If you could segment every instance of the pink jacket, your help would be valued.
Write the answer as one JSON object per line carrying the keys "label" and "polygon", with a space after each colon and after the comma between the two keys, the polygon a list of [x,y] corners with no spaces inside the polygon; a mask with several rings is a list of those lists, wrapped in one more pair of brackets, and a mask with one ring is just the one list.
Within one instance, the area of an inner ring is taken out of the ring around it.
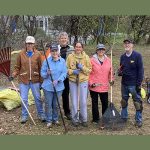
{"label": "pink jacket", "polygon": [[[92,70],[89,77],[89,90],[91,90],[97,92],[108,92],[109,88],[109,81],[111,81],[111,61],[110,58],[108,58],[105,54],[105,58],[103,64],[101,65],[98,59],[97,54],[95,54],[95,56],[94,54],[90,60],[92,65]],[[96,82],[97,86],[92,88],[91,86],[94,82],[95,84]],[[114,80],[114,75],[113,77],[112,75],[112,80]],[[113,75],[113,72],[112,74]]]}

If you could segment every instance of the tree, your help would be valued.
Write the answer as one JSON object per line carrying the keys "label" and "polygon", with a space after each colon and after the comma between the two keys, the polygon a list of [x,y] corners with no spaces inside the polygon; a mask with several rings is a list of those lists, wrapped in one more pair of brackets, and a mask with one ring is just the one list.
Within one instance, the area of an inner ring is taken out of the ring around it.
{"label": "tree", "polygon": [[28,35],[32,36],[36,36],[34,35],[36,34],[38,25],[37,24],[37,20],[36,16],[29,16],[31,15],[25,16],[23,14],[23,24],[27,31]]}
{"label": "tree", "polygon": [[10,46],[11,41],[10,40],[12,36],[12,35],[16,30],[16,28],[19,17],[18,15],[12,16],[7,16],[1,15],[0,18],[0,48],[8,46]]}

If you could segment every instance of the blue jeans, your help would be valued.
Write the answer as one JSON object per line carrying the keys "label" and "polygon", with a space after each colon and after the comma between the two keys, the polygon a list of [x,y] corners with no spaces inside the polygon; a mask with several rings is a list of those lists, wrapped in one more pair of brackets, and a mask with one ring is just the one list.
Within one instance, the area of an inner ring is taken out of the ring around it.
{"label": "blue jeans", "polygon": [[[20,92],[21,97],[24,102],[24,103],[28,109],[28,99],[29,89],[31,88],[32,93],[34,98],[37,111],[39,117],[44,116],[45,116],[43,109],[42,101],[41,100],[40,87],[40,83],[35,83],[29,82],[29,84],[22,84],[24,83],[19,84]],[[28,116],[27,110],[25,108],[23,104],[22,105],[22,116],[23,118],[27,118]]]}
{"label": "blue jeans", "polygon": [[[127,106],[122,108],[121,113],[121,117],[124,118],[128,118],[128,105],[129,93],[133,94],[132,95],[132,99],[135,101],[133,102],[140,102],[138,103],[142,104],[141,96],[140,93],[137,93],[136,88],[136,86],[128,86],[122,85],[121,87],[122,99],[126,101],[127,105]],[[142,111],[136,110],[135,117],[135,121],[138,122],[142,122]]]}
{"label": "blue jeans", "polygon": [[[44,90],[46,89],[43,89],[45,97],[45,107],[46,119],[47,123],[50,123],[58,121],[58,111],[59,107],[58,109],[57,98],[55,92]],[[59,102],[60,102],[60,98],[62,94],[62,91],[58,91],[57,94]]]}

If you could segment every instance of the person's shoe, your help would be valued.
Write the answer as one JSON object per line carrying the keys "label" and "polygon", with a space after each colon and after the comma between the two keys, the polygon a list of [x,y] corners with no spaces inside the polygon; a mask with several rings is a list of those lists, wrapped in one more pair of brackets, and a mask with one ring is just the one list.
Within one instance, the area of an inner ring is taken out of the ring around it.
{"label": "person's shoe", "polygon": [[92,123],[96,125],[99,124],[99,120],[92,120]]}
{"label": "person's shoe", "polygon": [[84,127],[88,127],[88,126],[87,122],[83,122],[80,124]]}
{"label": "person's shoe", "polygon": [[78,127],[79,125],[79,123],[77,122],[72,122],[72,124],[74,127]]}
{"label": "person's shoe", "polygon": [[125,124],[126,123],[128,119],[126,118],[122,118],[122,120]]}
{"label": "person's shoe", "polygon": [[135,126],[140,127],[138,128],[142,127],[142,122],[135,122]]}
{"label": "person's shoe", "polygon": [[103,122],[100,126],[100,129],[103,130],[105,129],[105,126]]}
{"label": "person's shoe", "polygon": [[71,120],[71,115],[69,114],[65,114],[65,118],[68,120]]}
{"label": "person's shoe", "polygon": [[39,120],[41,120],[43,122],[47,121],[46,120],[45,114],[44,116],[43,114],[39,116]]}
{"label": "person's shoe", "polygon": [[50,122],[51,123],[47,123],[47,128],[52,128],[52,123]]}
{"label": "person's shoe", "polygon": [[25,124],[27,121],[27,117],[22,117],[21,122],[21,124]]}
{"label": "person's shoe", "polygon": [[58,126],[60,125],[60,122],[59,121],[55,121],[54,124]]}

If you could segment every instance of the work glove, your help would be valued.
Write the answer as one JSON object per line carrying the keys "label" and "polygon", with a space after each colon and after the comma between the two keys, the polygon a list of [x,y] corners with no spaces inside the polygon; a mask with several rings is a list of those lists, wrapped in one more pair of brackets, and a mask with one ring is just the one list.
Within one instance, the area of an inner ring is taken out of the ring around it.
{"label": "work glove", "polygon": [[77,63],[76,65],[77,69],[83,70],[81,69],[83,69],[83,65],[81,63]]}
{"label": "work glove", "polygon": [[75,69],[77,70],[73,70],[73,74],[75,75],[79,75],[80,71],[80,69]]}
{"label": "work glove", "polygon": [[58,84],[58,80],[54,80],[53,83],[54,87],[55,86]]}
{"label": "work glove", "polygon": [[10,82],[14,80],[14,77],[10,76],[9,75],[8,79]]}
{"label": "work glove", "polygon": [[112,86],[114,85],[114,81],[110,81],[109,83],[111,87]]}
{"label": "work glove", "polygon": [[141,86],[137,85],[136,88],[137,93],[141,93]]}

